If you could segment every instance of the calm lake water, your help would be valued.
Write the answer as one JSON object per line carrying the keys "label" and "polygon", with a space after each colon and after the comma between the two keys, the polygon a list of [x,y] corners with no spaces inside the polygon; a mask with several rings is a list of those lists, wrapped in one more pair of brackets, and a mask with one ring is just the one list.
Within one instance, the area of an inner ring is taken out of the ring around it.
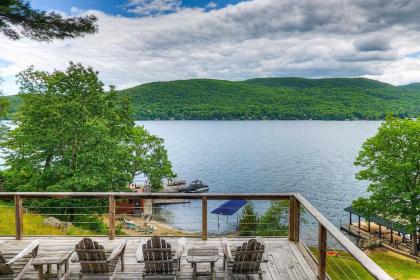
{"label": "calm lake water", "polygon": [[[353,163],[364,141],[375,134],[381,122],[371,121],[143,121],[138,123],[165,140],[174,171],[188,182],[195,179],[200,179],[210,186],[210,192],[250,193],[255,192],[299,192],[338,227],[341,221],[347,222],[348,216],[343,210],[357,197],[366,195],[367,182],[362,182],[355,179],[356,168]],[[188,205],[176,205],[161,207],[160,214],[171,224],[182,229],[200,230],[201,208],[199,202]],[[220,226],[217,225],[217,216],[209,213],[209,231],[214,233],[233,229],[236,223],[236,217],[220,219]],[[220,205],[220,201],[209,202],[209,212]],[[256,203],[257,211],[263,211],[268,204]]]}
{"label": "calm lake water", "polygon": [[[367,182],[362,182],[355,179],[356,168],[353,163],[364,141],[375,134],[381,122],[371,121],[143,121],[138,123],[153,133],[164,139],[174,171],[182,178],[189,182],[195,179],[200,179],[210,186],[210,192],[252,193],[257,192],[299,192],[338,227],[341,221],[347,222],[348,216],[343,210],[357,197],[366,195]],[[173,226],[186,230],[199,231],[201,227],[201,203],[197,201],[192,204],[163,206],[156,209],[156,214]],[[218,226],[217,216],[209,213],[209,233],[221,233],[235,229],[237,216],[220,218]],[[267,207],[269,202],[259,202],[254,205],[261,214]],[[221,204],[221,201],[209,201],[209,212]]]}

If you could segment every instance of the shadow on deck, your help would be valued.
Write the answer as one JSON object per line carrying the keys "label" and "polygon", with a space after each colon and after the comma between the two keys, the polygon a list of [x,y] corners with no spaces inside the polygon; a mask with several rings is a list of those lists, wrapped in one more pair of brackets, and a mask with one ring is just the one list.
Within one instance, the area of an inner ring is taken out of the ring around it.
{"label": "shadow on deck", "polygon": [[[290,242],[287,238],[264,238],[266,246],[265,261],[262,265],[263,275],[263,280],[291,279],[317,279],[315,274],[299,250],[294,242]],[[14,240],[14,238],[0,237],[0,248],[3,253],[15,253],[22,249],[34,239],[40,239],[39,254],[54,254],[58,252],[66,251],[74,247],[81,237],[56,237],[26,238],[22,240]],[[210,238],[206,241],[196,238],[187,238],[186,247],[181,259],[181,270],[177,279],[192,279],[192,269],[190,264],[186,260],[186,255],[189,248],[203,246],[213,246],[219,248],[219,259],[216,264],[216,280],[228,279],[228,275],[227,271],[223,270],[223,256],[219,238]],[[117,275],[117,279],[141,279],[141,273],[143,269],[143,264],[138,264],[136,260],[136,251],[141,238],[137,238],[129,237],[125,254],[125,259],[126,267],[125,272],[121,272],[119,267]],[[119,242],[119,238],[111,241],[104,237],[95,237],[93,239],[103,244],[106,250],[110,250]],[[31,266],[22,279],[37,279],[37,272]],[[247,238],[229,238],[232,247],[237,247],[247,240]],[[70,268],[72,272],[70,279],[77,279],[77,275],[79,271],[78,264],[71,263]],[[199,270],[205,271],[210,269],[208,264],[203,264],[198,266]],[[177,242],[177,238],[167,237],[166,240],[175,246]],[[210,279],[210,277],[205,277],[201,276],[197,279]],[[95,279],[102,279],[97,277]]]}

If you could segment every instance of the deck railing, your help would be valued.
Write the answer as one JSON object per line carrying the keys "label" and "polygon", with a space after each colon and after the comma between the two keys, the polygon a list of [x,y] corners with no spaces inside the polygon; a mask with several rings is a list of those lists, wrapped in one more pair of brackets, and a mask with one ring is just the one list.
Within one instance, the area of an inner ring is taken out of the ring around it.
{"label": "deck railing", "polygon": [[[356,271],[348,264],[344,262],[343,266],[347,265],[353,275],[348,275],[340,266],[336,264],[328,265],[328,236],[340,245],[349,257],[369,275],[374,279],[385,280],[391,280],[391,277],[365,254],[329,221],[313,206],[303,197],[299,194],[293,193],[246,193],[242,194],[232,193],[202,193],[198,194],[180,193],[99,193],[95,192],[83,193],[79,193],[62,192],[58,193],[32,192],[18,192],[14,193],[0,192],[0,199],[14,199],[15,217],[15,235],[18,240],[22,238],[24,234],[23,219],[23,200],[40,199],[106,199],[108,202],[108,233],[109,239],[114,239],[116,235],[116,199],[164,199],[168,200],[175,199],[201,200],[201,239],[206,240],[208,236],[208,221],[207,217],[209,200],[222,200],[241,199],[254,201],[259,200],[271,201],[276,200],[289,201],[288,234],[288,239],[296,244],[303,255],[307,257],[314,265],[313,269],[320,280],[329,279],[341,279],[340,273],[344,275],[343,279],[366,279]],[[317,225],[317,246],[307,246],[300,236],[302,236],[302,213],[311,215]],[[335,269],[343,272],[334,272]]]}

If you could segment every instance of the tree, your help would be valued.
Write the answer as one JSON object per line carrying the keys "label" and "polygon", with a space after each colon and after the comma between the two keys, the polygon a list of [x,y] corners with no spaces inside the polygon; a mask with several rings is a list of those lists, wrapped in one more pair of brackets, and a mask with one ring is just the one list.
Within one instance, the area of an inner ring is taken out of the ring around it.
{"label": "tree", "polygon": [[239,232],[241,236],[250,236],[255,235],[258,222],[257,214],[255,213],[254,206],[252,202],[248,202],[245,206],[243,211],[241,217],[239,224]]}
{"label": "tree", "polygon": [[[0,92],[0,119],[1,119],[6,116],[7,112],[7,111],[9,104],[8,100],[3,96],[1,90]],[[2,81],[0,77],[0,84],[1,82]]]}
{"label": "tree", "polygon": [[66,17],[54,12],[49,12],[33,9],[28,1],[24,0],[2,0],[0,4],[0,32],[11,39],[16,40],[25,37],[40,41],[50,41],[54,39],[58,39],[73,38],[96,32],[97,28],[95,24],[97,18],[93,15],[89,15],[81,17]]}
{"label": "tree", "polygon": [[0,95],[0,119],[1,119],[6,116],[7,112],[8,104],[8,100],[4,97]]}
{"label": "tree", "polygon": [[264,236],[278,236],[287,235],[288,229],[288,219],[287,215],[288,209],[288,203],[284,201],[272,201],[270,206],[267,210],[261,217],[258,224],[257,231],[257,235]]}
{"label": "tree", "polygon": [[52,73],[34,70],[32,67],[19,74],[21,105],[16,115],[16,128],[7,132],[5,141],[1,145],[9,151],[6,157],[5,188],[9,191],[68,191],[75,192],[104,191],[124,191],[135,175],[144,174],[152,183],[153,192],[161,189],[161,180],[165,177],[174,177],[162,140],[148,133],[144,128],[135,125],[130,104],[127,99],[119,97],[113,89],[109,92],[104,92],[102,83],[99,79],[96,72],[79,64],[71,64],[66,71],[56,71]]}
{"label": "tree", "polygon": [[399,221],[408,225],[409,230],[412,232],[413,242],[413,247],[412,254],[418,255],[417,246],[417,232],[420,222],[420,120],[400,119],[393,117],[388,117],[379,129],[376,135],[365,142],[354,164],[363,168],[357,175],[357,179],[371,181],[368,190],[371,194],[368,198],[360,198],[353,202],[353,206],[359,210],[366,213],[379,215],[387,219]]}

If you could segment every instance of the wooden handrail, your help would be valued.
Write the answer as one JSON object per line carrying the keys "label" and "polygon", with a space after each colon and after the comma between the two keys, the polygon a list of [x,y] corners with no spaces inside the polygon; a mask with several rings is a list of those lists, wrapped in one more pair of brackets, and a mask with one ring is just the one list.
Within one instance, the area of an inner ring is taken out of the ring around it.
{"label": "wooden handrail", "polygon": [[251,200],[287,200],[296,195],[295,193],[221,193],[146,193],[124,192],[0,192],[0,198],[12,198],[17,195],[21,196],[23,198],[101,198],[106,199],[110,196],[114,196],[116,198],[134,198],[157,199],[195,199],[199,200],[206,196],[210,200],[244,199]]}
{"label": "wooden handrail", "polygon": [[375,279],[382,280],[392,280],[394,279],[390,276],[380,267],[364,253],[351,241],[340,231],[328,220],[312,205],[302,196],[299,194],[295,194],[295,197],[299,200],[301,205],[317,220],[320,225],[325,228],[328,233],[335,239],[357,260]]}
{"label": "wooden handrail", "polygon": [[[207,240],[207,200],[225,200],[234,199],[257,200],[290,200],[289,211],[289,221],[290,225],[289,234],[289,239],[295,242],[299,242],[299,225],[300,207],[302,207],[318,221],[322,237],[328,233],[342,245],[375,279],[382,280],[392,280],[392,278],[381,268],[375,263],[341,232],[301,195],[296,193],[138,193],[116,192],[107,193],[101,192],[0,192],[0,198],[14,198],[16,205],[16,238],[20,239],[23,233],[22,222],[22,198],[80,198],[109,199],[110,233],[110,239],[114,238],[115,234],[115,199],[122,198],[166,199],[193,199],[202,201],[202,238]],[[326,262],[322,260],[325,256],[325,250],[322,250],[321,262],[319,269],[321,273],[320,279],[322,279],[325,269]],[[324,248],[323,239],[319,241],[320,248]]]}

